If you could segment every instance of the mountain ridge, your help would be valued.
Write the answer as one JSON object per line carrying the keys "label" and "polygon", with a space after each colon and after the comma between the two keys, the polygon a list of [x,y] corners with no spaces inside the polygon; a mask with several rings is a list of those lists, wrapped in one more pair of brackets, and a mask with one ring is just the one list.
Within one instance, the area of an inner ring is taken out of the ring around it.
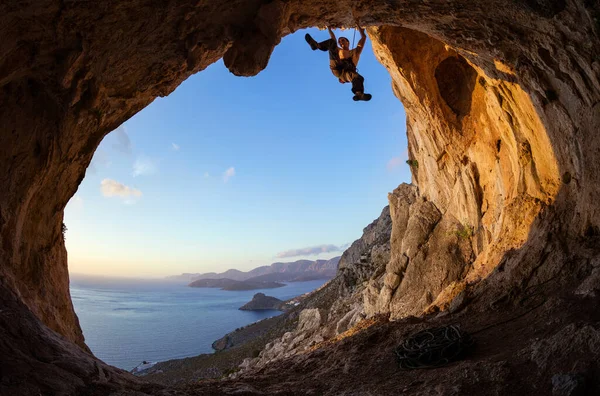
{"label": "mountain ridge", "polygon": [[186,273],[166,277],[165,279],[185,281],[189,283],[199,280],[206,279],[229,279],[237,281],[245,281],[260,276],[281,273],[296,274],[309,273],[313,279],[326,278],[330,278],[336,275],[338,265],[341,255],[327,260],[299,260],[292,262],[276,262],[269,265],[260,266],[246,272],[235,269],[229,269],[221,273],[212,272],[206,273]]}

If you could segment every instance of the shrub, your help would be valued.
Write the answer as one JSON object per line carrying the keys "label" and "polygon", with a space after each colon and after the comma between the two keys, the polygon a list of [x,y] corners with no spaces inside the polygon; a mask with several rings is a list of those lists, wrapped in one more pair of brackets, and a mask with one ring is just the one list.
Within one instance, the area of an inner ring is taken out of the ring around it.
{"label": "shrub", "polygon": [[461,224],[457,229],[455,233],[456,236],[460,239],[467,239],[472,238],[474,234],[473,227],[468,224]]}
{"label": "shrub", "polygon": [[230,375],[239,371],[241,369],[238,367],[232,367],[234,368],[230,368],[224,371],[221,377],[222,378],[226,378]]}
{"label": "shrub", "polygon": [[418,169],[418,161],[416,160],[410,160],[410,159],[405,162],[411,167],[415,167],[413,168]]}

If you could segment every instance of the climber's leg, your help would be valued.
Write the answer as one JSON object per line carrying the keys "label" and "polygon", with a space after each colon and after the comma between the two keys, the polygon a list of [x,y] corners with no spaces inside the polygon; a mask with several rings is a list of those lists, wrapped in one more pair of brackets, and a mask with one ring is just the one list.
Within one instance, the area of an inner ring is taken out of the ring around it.
{"label": "climber's leg", "polygon": [[313,51],[319,49],[324,52],[334,50],[332,49],[337,49],[337,45],[334,39],[329,39],[322,42],[318,42],[311,37],[308,33],[305,35],[305,39]]}
{"label": "climber's leg", "polygon": [[364,77],[363,77],[355,71],[346,71],[343,79],[352,83],[352,91],[355,95],[354,94],[353,100],[357,101],[359,100],[368,101],[371,99],[372,95],[364,93]]}
{"label": "climber's leg", "polygon": [[359,93],[363,93],[364,91],[364,79],[361,75],[356,72],[352,71],[348,71],[346,76],[346,80],[352,83],[352,91],[354,94]]}

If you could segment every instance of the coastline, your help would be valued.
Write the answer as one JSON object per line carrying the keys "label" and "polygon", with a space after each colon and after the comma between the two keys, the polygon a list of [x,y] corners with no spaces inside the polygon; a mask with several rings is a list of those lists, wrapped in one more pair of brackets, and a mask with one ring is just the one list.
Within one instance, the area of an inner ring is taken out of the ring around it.
{"label": "coastline", "polygon": [[254,358],[258,356],[267,343],[296,328],[300,312],[304,309],[304,303],[306,299],[326,286],[330,282],[328,281],[316,289],[284,301],[291,305],[289,309],[278,315],[260,320],[238,328],[224,335],[212,343],[213,352],[181,359],[174,359],[157,362],[148,368],[130,372],[137,376],[150,376],[152,381],[167,385],[179,384],[202,379],[222,378],[238,371],[241,363],[247,358]]}

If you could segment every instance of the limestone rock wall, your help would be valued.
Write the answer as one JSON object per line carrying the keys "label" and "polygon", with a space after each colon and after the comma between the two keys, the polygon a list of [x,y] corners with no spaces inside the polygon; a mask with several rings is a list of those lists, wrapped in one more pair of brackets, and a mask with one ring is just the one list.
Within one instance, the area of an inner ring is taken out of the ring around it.
{"label": "limestone rock wall", "polygon": [[[552,225],[539,219],[542,211],[557,213],[565,223],[563,232],[573,235],[596,234],[597,211],[587,212],[585,224],[580,221],[582,213],[570,211],[574,205],[587,205],[572,201],[573,183],[573,165],[586,160],[579,148],[566,159],[563,151],[573,143],[574,134],[583,129],[591,131],[598,123],[598,114],[586,105],[586,94],[574,84],[559,94],[554,88],[562,85],[549,79],[530,96],[523,88],[538,84],[541,69],[550,66],[549,49],[539,48],[531,61],[517,60],[516,64],[508,65],[500,59],[453,47],[429,35],[399,27],[381,27],[370,30],[376,55],[391,73],[394,92],[406,107],[410,164],[417,190],[401,186],[389,196],[393,227],[391,242],[392,257],[387,267],[383,288],[367,288],[364,300],[366,311],[372,314],[389,312],[394,319],[447,307],[464,288],[486,278],[505,257],[506,252],[519,250],[534,235],[538,235]],[[573,79],[587,80],[598,94],[598,74],[590,71]],[[561,94],[579,114],[568,115],[563,107],[556,104]],[[538,261],[534,259],[520,265],[519,276],[538,265]],[[556,266],[548,265],[548,272],[558,271],[558,260]],[[549,43],[554,54],[561,50]],[[594,183],[586,187],[594,191],[598,186]],[[508,282],[520,283],[517,275]],[[568,62],[577,62],[581,54]],[[558,130],[569,133],[559,136]]]}
{"label": "limestone rock wall", "polygon": [[[392,258],[388,266],[385,284],[379,293],[376,306],[367,309],[373,312],[391,312],[393,318],[417,314],[437,299],[443,289],[458,282],[474,281],[486,277],[508,250],[519,248],[527,239],[531,225],[540,211],[553,203],[561,182],[558,166],[549,137],[529,97],[512,78],[494,78],[480,67],[449,46],[425,34],[402,28],[383,27],[372,30],[375,53],[392,75],[394,91],[405,106],[408,120],[409,161],[418,193],[400,188],[389,196],[394,226],[392,237]],[[365,296],[367,306],[374,296]]]}
{"label": "limestone rock wall", "polygon": [[371,281],[363,293],[366,316],[389,312],[391,319],[420,314],[436,299],[443,289],[463,279],[467,273],[474,256],[470,236],[461,234],[463,227],[453,216],[443,216],[433,203],[417,195],[417,187],[403,184],[389,196],[391,217],[393,222],[391,237],[391,258],[386,267],[386,272],[383,278],[383,284]]}

